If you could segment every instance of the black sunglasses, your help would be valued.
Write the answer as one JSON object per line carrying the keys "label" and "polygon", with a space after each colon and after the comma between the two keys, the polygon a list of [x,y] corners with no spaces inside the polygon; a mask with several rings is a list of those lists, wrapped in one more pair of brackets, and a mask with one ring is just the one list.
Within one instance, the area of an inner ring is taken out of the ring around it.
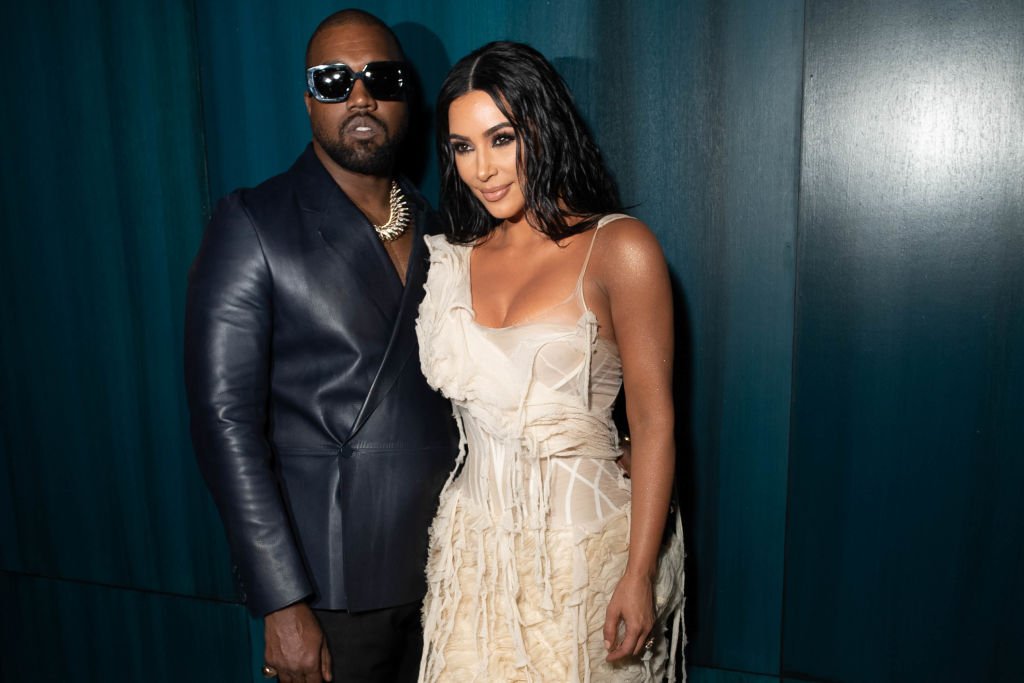
{"label": "black sunglasses", "polygon": [[324,64],[311,67],[306,71],[308,93],[319,102],[328,103],[344,102],[348,99],[356,81],[361,79],[372,97],[377,100],[403,100],[405,95],[406,79],[406,67],[403,62],[391,61],[381,61],[366,64],[360,72],[353,71],[348,65],[340,63]]}

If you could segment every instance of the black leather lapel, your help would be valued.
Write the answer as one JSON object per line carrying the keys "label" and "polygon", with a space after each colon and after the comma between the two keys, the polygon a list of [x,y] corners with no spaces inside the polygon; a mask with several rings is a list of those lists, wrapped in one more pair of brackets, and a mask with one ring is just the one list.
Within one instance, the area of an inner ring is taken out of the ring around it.
{"label": "black leather lapel", "polygon": [[429,222],[435,220],[425,206],[420,206],[412,249],[406,275],[406,283],[395,325],[383,360],[346,442],[354,438],[392,387],[418,348],[415,333],[415,321],[424,292],[428,261],[424,235],[432,232]]}
{"label": "black leather lapel", "polygon": [[307,149],[296,164],[298,171],[304,175],[304,182],[299,184],[300,200],[303,210],[314,214],[310,223],[341,262],[346,272],[355,275],[358,281],[353,282],[353,288],[371,301],[389,321],[394,320],[403,291],[401,282],[387,253],[368,220],[340,189],[316,157],[311,148]]}

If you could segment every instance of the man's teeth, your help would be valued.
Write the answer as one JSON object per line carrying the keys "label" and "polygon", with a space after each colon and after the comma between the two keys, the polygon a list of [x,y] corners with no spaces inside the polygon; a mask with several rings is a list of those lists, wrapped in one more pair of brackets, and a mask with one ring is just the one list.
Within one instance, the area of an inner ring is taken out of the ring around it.
{"label": "man's teeth", "polygon": [[367,132],[371,130],[370,127],[366,126],[357,126],[355,131],[362,132]]}

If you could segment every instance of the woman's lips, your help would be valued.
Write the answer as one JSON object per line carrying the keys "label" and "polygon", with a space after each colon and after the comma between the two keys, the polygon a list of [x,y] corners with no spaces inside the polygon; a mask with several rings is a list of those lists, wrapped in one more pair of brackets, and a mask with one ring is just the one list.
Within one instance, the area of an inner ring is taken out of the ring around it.
{"label": "woman's lips", "polygon": [[504,198],[508,193],[512,184],[510,183],[498,188],[490,189],[481,189],[479,190],[482,197],[489,202],[497,202]]}

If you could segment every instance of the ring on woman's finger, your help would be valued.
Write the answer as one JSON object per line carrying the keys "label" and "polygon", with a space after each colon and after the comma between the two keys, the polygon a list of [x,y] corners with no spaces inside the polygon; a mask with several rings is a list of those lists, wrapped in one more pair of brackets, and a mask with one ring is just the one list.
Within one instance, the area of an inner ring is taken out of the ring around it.
{"label": "ring on woman's finger", "polygon": [[277,677],[278,673],[276,669],[268,664],[264,664],[261,670],[262,676],[268,679]]}
{"label": "ring on woman's finger", "polygon": [[643,646],[645,650],[652,650],[654,646],[655,642],[655,636],[650,636],[645,642]]}

